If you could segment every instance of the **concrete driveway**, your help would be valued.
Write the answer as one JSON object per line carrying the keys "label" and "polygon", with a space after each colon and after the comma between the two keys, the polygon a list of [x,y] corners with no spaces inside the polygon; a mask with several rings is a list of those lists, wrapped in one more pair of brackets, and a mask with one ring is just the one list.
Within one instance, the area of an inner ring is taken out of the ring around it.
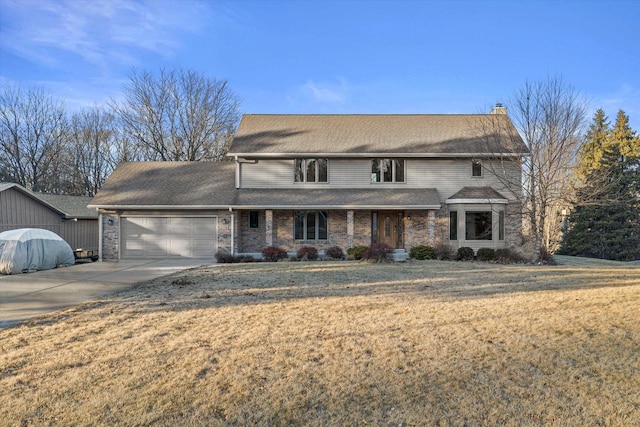
{"label": "concrete driveway", "polygon": [[150,260],[84,263],[68,267],[16,275],[0,275],[0,328],[35,316],[65,308],[104,295],[128,289],[136,282],[144,281],[167,275],[186,269],[216,263],[213,259],[166,259],[164,260]]}

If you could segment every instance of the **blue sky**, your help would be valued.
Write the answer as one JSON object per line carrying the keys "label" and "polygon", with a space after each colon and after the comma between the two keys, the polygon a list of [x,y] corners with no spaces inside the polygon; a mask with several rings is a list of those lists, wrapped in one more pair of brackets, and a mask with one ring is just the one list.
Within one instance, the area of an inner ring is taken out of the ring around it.
{"label": "blue sky", "polygon": [[214,78],[228,79],[231,89],[241,97],[243,113],[473,113],[486,111],[496,102],[507,102],[509,96],[526,82],[559,75],[585,94],[592,111],[601,106],[612,120],[620,107],[630,115],[632,127],[640,132],[640,1],[320,1],[172,1],[76,0],[60,1],[0,0],[0,83],[19,83],[24,86],[39,85],[64,98],[70,109],[104,103],[110,98],[118,98],[132,66],[140,69],[191,68]]}

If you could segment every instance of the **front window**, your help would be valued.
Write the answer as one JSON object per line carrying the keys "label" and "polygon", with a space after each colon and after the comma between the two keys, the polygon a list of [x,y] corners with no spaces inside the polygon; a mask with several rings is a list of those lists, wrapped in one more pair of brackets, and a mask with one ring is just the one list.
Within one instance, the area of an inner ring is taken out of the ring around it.
{"label": "front window", "polygon": [[453,241],[458,240],[457,221],[457,211],[451,211],[450,214],[449,228],[450,234],[449,239]]}
{"label": "front window", "polygon": [[473,159],[472,162],[472,177],[483,177],[482,162],[480,159]]}
{"label": "front window", "polygon": [[500,211],[499,214],[499,240],[504,240],[505,217],[505,213],[504,211]]}
{"label": "front window", "polygon": [[388,183],[401,183],[405,182],[405,159],[372,159],[371,178],[371,183],[377,183],[381,182]]}
{"label": "front window", "polygon": [[294,236],[295,240],[327,240],[327,211],[297,211],[294,220]]}
{"label": "front window", "polygon": [[294,164],[294,181],[303,183],[304,182],[313,183],[317,182],[324,183],[328,182],[328,160],[325,158],[319,158],[315,159],[295,159]]}
{"label": "front window", "polygon": [[465,212],[465,229],[466,231],[465,236],[466,240],[492,240],[492,211],[485,211],[481,212]]}
{"label": "front window", "polygon": [[259,227],[259,212],[257,211],[250,211],[249,214],[249,228],[254,229],[260,228]]}

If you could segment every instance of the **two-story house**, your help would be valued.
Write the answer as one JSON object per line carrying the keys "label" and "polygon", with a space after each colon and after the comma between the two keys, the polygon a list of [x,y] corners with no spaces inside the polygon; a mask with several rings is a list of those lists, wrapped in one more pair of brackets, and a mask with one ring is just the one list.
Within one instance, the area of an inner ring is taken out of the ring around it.
{"label": "two-story house", "polygon": [[[302,246],[314,246],[320,251],[331,246],[346,248],[380,242],[406,251],[417,244],[449,243],[455,248],[463,246],[495,248],[518,245],[521,232],[521,218],[517,194],[519,186],[507,186],[499,174],[510,176],[510,182],[520,183],[521,161],[528,151],[502,107],[485,115],[244,115],[229,151],[232,162],[134,162],[119,165],[92,202],[101,215],[102,255],[104,259],[147,257],[211,257],[218,249],[236,253],[258,253],[266,246],[281,246],[292,252]],[[497,133],[510,136],[508,145]]]}

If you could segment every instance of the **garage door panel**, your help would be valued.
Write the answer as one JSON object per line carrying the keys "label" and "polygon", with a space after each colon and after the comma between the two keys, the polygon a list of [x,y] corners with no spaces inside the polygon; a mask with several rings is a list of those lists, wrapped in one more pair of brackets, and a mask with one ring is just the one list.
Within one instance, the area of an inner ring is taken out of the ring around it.
{"label": "garage door panel", "polygon": [[138,258],[193,257],[213,257],[217,249],[217,220],[213,217],[187,217],[177,218],[147,217],[122,217],[122,238],[123,258]]}

